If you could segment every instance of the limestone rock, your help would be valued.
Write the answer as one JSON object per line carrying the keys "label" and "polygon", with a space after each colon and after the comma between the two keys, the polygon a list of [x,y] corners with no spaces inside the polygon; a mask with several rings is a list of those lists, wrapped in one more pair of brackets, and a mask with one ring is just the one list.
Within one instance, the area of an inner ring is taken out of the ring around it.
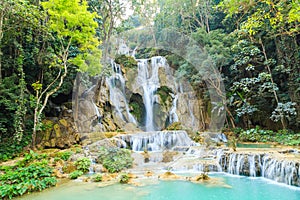
{"label": "limestone rock", "polygon": [[149,177],[150,177],[154,175],[154,172],[150,171],[146,171],[144,175],[144,176]]}
{"label": "limestone rock", "polygon": [[79,135],[73,121],[71,119],[67,118],[63,118],[59,119],[55,118],[50,119],[46,120],[44,120],[45,125],[47,123],[46,130],[38,134],[37,142],[38,141],[40,142],[36,145],[38,145],[44,148],[59,148],[61,149],[68,148],[75,144],[78,144],[80,139]]}
{"label": "limestone rock", "polygon": [[137,132],[142,131],[133,123],[127,123],[124,127],[123,129],[127,132]]}
{"label": "limestone rock", "polygon": [[181,178],[181,177],[171,172],[165,172],[165,173],[158,176],[159,179],[166,180],[177,180]]}

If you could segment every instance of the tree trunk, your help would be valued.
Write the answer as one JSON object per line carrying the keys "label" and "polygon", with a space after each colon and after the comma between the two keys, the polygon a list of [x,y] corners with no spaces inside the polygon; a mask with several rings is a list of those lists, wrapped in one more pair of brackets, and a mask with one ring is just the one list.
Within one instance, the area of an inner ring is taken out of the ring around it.
{"label": "tree trunk", "polygon": [[77,75],[75,83],[75,89],[74,93],[75,91],[74,98],[74,108],[73,113],[74,111],[73,115],[75,124],[78,120],[78,119],[79,101],[78,103],[79,99],[79,90],[81,75],[80,71],[78,74],[77,72]]}
{"label": "tree trunk", "polygon": [[[266,63],[268,60],[266,53],[265,47],[261,39],[259,41],[260,45],[261,43],[262,50],[265,60]],[[267,70],[270,75],[270,79],[273,86],[274,87],[275,83],[273,79],[272,73],[269,65],[267,63],[266,66]],[[283,129],[286,129],[286,126],[283,114],[285,113],[280,113],[281,115],[280,119],[282,126]],[[276,100],[277,106],[278,106],[279,101],[278,96],[274,88],[273,88],[273,92],[275,100]]]}
{"label": "tree trunk", "polygon": [[[2,50],[2,46],[3,30],[3,26],[4,14],[4,10],[2,10],[0,14],[0,84],[2,81],[2,54],[3,56]],[[1,3],[3,3],[2,0]]]}
{"label": "tree trunk", "polygon": [[[32,148],[35,148],[36,142],[36,140],[37,128],[40,122],[40,119],[41,115],[47,104],[49,97],[59,90],[63,83],[64,79],[67,75],[67,64],[68,52],[66,49],[65,53],[66,54],[62,56],[63,60],[64,73],[61,76],[61,70],[55,79],[51,84],[49,84],[45,90],[39,94],[39,92],[37,89],[36,93],[36,97],[37,101],[35,110],[34,111],[34,125],[32,137]],[[50,88],[58,79],[60,79],[58,85],[54,88],[52,90],[48,91]],[[40,102],[42,102],[42,98],[44,95],[45,93],[45,98],[40,108],[39,107]]]}
{"label": "tree trunk", "polygon": [[230,120],[232,128],[236,128],[234,121],[234,118],[227,106],[225,106],[226,111]]}
{"label": "tree trunk", "polygon": [[36,106],[34,110],[34,122],[33,126],[32,141],[32,147],[34,148],[36,144],[36,142],[37,128],[39,121],[38,116],[39,102],[40,104],[39,99],[39,91],[36,91]]}

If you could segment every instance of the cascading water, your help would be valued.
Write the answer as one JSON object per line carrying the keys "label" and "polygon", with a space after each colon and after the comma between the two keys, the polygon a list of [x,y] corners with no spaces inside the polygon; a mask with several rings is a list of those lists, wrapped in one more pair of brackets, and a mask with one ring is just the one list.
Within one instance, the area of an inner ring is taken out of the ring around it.
{"label": "cascading water", "polygon": [[[125,141],[130,147],[133,151],[161,151],[166,149],[170,149],[174,147],[181,146],[193,146],[197,144],[191,140],[185,131],[157,131],[155,132],[144,132],[133,134],[118,135],[116,137],[121,139],[121,141]],[[127,144],[125,147],[124,142],[120,143],[117,143],[119,147],[126,148],[127,148]]]}
{"label": "cascading water", "polygon": [[97,120],[100,125],[101,123],[101,115],[98,109],[98,108],[94,102],[93,103],[97,117]]}
{"label": "cascading water", "polygon": [[167,62],[165,58],[160,56],[156,56],[151,58],[151,62],[149,66],[148,61],[147,59],[139,59],[138,62],[138,75],[137,82],[139,86],[140,84],[143,90],[143,100],[145,107],[146,112],[145,123],[145,131],[153,131],[157,130],[156,126],[155,126],[153,118],[154,116],[153,110],[154,104],[157,98],[155,94],[160,85],[159,81],[158,70],[161,67],[168,68],[168,66]]}
{"label": "cascading water", "polygon": [[177,95],[173,95],[173,100],[171,109],[169,115],[170,115],[169,119],[170,123],[171,124],[175,122],[178,122],[179,121],[178,116],[176,112],[177,108],[178,95],[176,94]]}
{"label": "cascading water", "polygon": [[221,151],[217,153],[217,161],[219,165],[218,169],[221,173],[223,171],[232,174],[239,175],[243,175],[255,177],[259,176],[279,182],[284,183],[290,185],[300,186],[300,163],[295,160],[279,159],[271,156],[267,154],[260,154],[238,153],[226,153]]}
{"label": "cascading water", "polygon": [[[132,115],[129,110],[129,108],[125,95],[125,80],[122,74],[122,73],[120,65],[112,61],[111,60],[111,65],[113,72],[111,76],[107,78],[107,82],[109,87],[110,96],[110,100],[114,106],[117,114],[124,121],[130,122],[136,124],[138,124],[137,123],[135,119]],[[126,117],[124,117],[123,111],[125,107],[125,109]]]}

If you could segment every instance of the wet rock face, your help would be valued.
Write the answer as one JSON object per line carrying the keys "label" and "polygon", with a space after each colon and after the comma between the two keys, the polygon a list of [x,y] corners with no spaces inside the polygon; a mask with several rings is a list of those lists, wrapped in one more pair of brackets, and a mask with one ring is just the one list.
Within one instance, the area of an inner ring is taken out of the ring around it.
{"label": "wet rock face", "polygon": [[[128,66],[127,57],[118,61],[118,64],[112,61],[111,66],[111,74],[107,77],[103,76],[98,81],[90,80],[93,85],[89,88],[82,86],[78,86],[77,97],[75,100],[77,109],[75,121],[79,131],[84,133],[98,131],[112,131],[123,130],[129,122],[131,130],[139,128],[145,131],[163,130],[172,123],[178,121],[185,125],[185,127],[195,131],[205,127],[199,124],[199,121],[205,121],[205,116],[199,110],[199,101],[191,88],[175,79],[172,69],[168,65],[164,57],[157,56],[149,59],[141,59],[134,62],[129,62],[131,66]],[[124,63],[120,63],[125,59]],[[135,123],[135,127],[131,126]]]}

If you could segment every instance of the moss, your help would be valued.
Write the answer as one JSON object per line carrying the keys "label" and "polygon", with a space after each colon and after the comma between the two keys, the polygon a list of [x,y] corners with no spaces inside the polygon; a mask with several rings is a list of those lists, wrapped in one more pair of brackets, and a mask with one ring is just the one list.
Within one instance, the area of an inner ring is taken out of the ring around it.
{"label": "moss", "polygon": [[132,115],[136,118],[139,123],[143,123],[143,118],[145,114],[146,111],[144,105],[142,96],[138,94],[132,94],[130,98],[130,102],[129,103],[130,107],[130,111]]}
{"label": "moss", "polygon": [[137,120],[138,121],[140,121],[138,122],[142,121],[143,113],[142,106],[140,105],[136,102],[132,102],[130,103],[131,111],[130,110],[131,114],[133,114]]}
{"label": "moss", "polygon": [[126,68],[132,68],[136,69],[137,67],[137,62],[133,57],[125,55],[117,55],[115,59],[115,62],[125,67]]}
{"label": "moss", "polygon": [[172,90],[165,86],[161,86],[157,91],[156,93],[160,96],[162,103],[162,104],[166,105],[168,101],[172,101],[172,97],[171,97],[170,93],[172,93]]}
{"label": "moss", "polygon": [[171,124],[165,129],[168,130],[182,130],[182,126],[180,122],[175,122]]}
{"label": "moss", "polygon": [[123,184],[125,184],[129,182],[129,175],[127,174],[122,174],[121,173],[119,182]]}

